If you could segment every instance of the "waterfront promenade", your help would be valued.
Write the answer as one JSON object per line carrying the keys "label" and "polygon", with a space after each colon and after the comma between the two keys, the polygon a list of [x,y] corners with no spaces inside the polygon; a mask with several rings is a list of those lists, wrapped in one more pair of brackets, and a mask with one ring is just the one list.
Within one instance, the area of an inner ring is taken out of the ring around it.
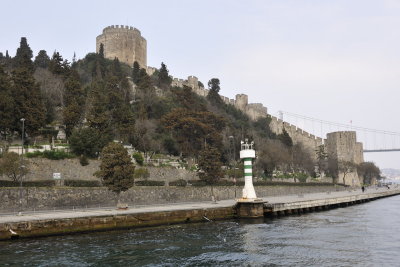
{"label": "waterfront promenade", "polygon": [[[71,233],[134,227],[140,227],[166,224],[212,220],[216,219],[228,219],[236,217],[235,208],[236,200],[221,200],[223,201],[212,202],[180,203],[164,205],[132,206],[125,210],[118,210],[114,207],[83,210],[53,211],[36,213],[28,212],[21,215],[9,214],[0,214],[0,240],[9,239],[14,236],[28,237]],[[262,198],[265,202],[264,207],[265,212],[277,215],[286,215],[295,210],[303,212],[311,211],[319,207],[327,208],[359,203],[383,197],[400,194],[400,187],[394,187],[390,189],[384,188],[368,188],[364,193],[359,189],[349,191],[329,192],[298,195],[291,195]]]}

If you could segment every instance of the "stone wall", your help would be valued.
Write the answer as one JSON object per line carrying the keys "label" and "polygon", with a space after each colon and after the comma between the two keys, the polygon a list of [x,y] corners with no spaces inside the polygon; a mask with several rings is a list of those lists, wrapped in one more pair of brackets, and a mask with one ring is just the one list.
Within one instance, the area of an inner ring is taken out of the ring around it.
{"label": "stone wall", "polygon": [[[23,188],[22,206],[24,210],[37,210],[74,208],[85,207],[99,207],[113,206],[117,203],[115,194],[105,188]],[[183,202],[211,201],[211,187],[137,187],[137,186],[121,194],[121,201],[131,204],[130,206],[147,204],[159,204]],[[344,190],[344,187],[326,186],[256,186],[255,189],[258,197],[263,197],[283,195],[312,193],[321,192]],[[19,203],[19,188],[0,188],[0,211],[17,211]],[[221,200],[228,199],[234,199],[241,196],[242,187],[226,187],[218,186],[213,189],[217,199]]]}
{"label": "stone wall", "polygon": [[356,164],[360,164],[360,163],[364,162],[363,153],[363,143],[357,142],[356,137],[356,131],[341,131],[339,132],[333,132],[327,134],[326,145],[327,153],[332,157],[340,161],[345,161],[352,162]]}
{"label": "stone wall", "polygon": [[277,134],[281,134],[284,128],[292,139],[294,144],[298,144],[298,143],[302,144],[305,149],[307,150],[314,160],[316,160],[316,155],[315,151],[317,147],[324,144],[323,139],[315,136],[301,129],[294,125],[288,123],[273,116],[270,116],[271,119],[270,126],[271,131]]}
{"label": "stone wall", "polygon": [[98,178],[93,175],[99,168],[100,161],[96,160],[89,160],[89,165],[85,166],[81,166],[77,158],[71,159],[57,160],[53,160],[42,158],[30,158],[29,161],[29,168],[30,172],[26,176],[26,180],[44,180],[53,179],[53,173],[61,173],[62,179],[69,180],[93,180]]}
{"label": "stone wall", "polygon": [[[223,102],[227,104],[235,106],[236,108],[240,110],[247,115],[248,115],[251,120],[257,120],[258,118],[267,117],[267,108],[262,105],[264,104],[258,103],[248,103],[248,96],[244,94],[237,94],[234,100],[224,96],[220,96]],[[206,97],[209,90],[199,86],[198,82],[198,78],[194,76],[190,76],[185,80],[183,79],[173,78],[171,85],[179,87],[187,86],[192,88],[193,92],[200,96]]]}
{"label": "stone wall", "polygon": [[[363,156],[363,147],[362,143],[356,141],[356,131],[341,131],[337,132],[328,133],[325,146],[326,146],[326,150],[329,156],[330,157],[338,162],[351,162],[355,164],[359,164],[364,161]],[[345,175],[339,171],[339,181],[344,183],[348,185],[360,185],[360,180],[357,173],[355,169],[350,173]]]}
{"label": "stone wall", "polygon": [[125,63],[130,66],[133,66],[134,61],[137,61],[142,68],[147,68],[147,42],[141,35],[140,31],[137,29],[132,27],[121,25],[111,25],[113,26],[106,27],[101,35],[97,36],[96,41],[96,51],[99,52],[100,44],[103,44],[104,48],[104,56],[107,58],[112,60],[116,57],[120,60],[118,61]]}
{"label": "stone wall", "polygon": [[[25,180],[31,181],[34,180],[44,180],[53,179],[53,173],[61,173],[62,179],[69,180],[98,180],[98,178],[93,175],[99,168],[100,162],[99,160],[89,160],[89,165],[85,166],[81,166],[78,159],[51,160],[43,158],[31,158],[29,161],[29,166],[30,172],[26,175]],[[190,180],[197,179],[197,173],[182,169],[178,169],[171,167],[142,167],[147,168],[150,174],[149,180],[165,181],[167,182],[181,179]],[[2,179],[6,179],[6,177],[0,177]],[[136,168],[141,168],[140,166],[136,166]]]}

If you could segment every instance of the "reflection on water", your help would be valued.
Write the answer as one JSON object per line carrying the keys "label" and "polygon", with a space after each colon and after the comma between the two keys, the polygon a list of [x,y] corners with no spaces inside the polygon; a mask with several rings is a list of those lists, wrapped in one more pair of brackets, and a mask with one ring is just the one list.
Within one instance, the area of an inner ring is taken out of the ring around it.
{"label": "reflection on water", "polygon": [[146,229],[97,233],[5,242],[0,242],[0,252],[1,266],[398,266],[400,261],[400,236],[397,232],[397,227],[400,223],[400,212],[397,207],[400,203],[400,195],[359,205],[298,216],[253,221],[245,220],[178,225]]}

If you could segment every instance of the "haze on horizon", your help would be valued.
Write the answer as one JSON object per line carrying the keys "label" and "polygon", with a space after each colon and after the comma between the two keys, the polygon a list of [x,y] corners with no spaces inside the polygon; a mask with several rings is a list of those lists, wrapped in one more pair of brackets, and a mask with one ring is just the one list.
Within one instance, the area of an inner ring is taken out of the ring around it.
{"label": "haze on horizon", "polygon": [[[78,59],[95,50],[95,37],[101,33],[103,28],[110,25],[129,25],[138,28],[147,40],[148,66],[159,67],[161,62],[166,63],[172,76],[180,78],[195,74],[205,85],[209,79],[216,77],[221,80],[221,94],[232,98],[239,93],[249,94],[249,102],[261,102],[268,108],[270,114],[277,116],[278,109],[315,118],[347,124],[352,121],[353,125],[396,132],[400,132],[398,113],[400,74],[400,1],[393,0],[319,1],[236,1],[152,1],[148,3],[141,1],[69,1],[57,2],[40,0],[36,1],[6,0],[2,2],[1,31],[0,53],[7,51],[14,56],[21,37],[26,36],[35,56],[43,48],[50,55],[56,50],[70,61],[75,51]],[[400,168],[400,152],[364,154],[366,161],[374,161],[382,168]],[[358,133],[360,139],[363,133]]]}

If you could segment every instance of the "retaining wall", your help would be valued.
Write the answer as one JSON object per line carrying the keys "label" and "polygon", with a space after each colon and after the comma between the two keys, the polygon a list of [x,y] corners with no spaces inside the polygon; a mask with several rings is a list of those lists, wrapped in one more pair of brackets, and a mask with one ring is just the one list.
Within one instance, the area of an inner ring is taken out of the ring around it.
{"label": "retaining wall", "polygon": [[[105,188],[56,188],[24,188],[22,191],[22,202],[23,210],[40,210],[77,208],[82,207],[115,206],[116,202],[116,195]],[[137,186],[125,192],[121,193],[121,201],[134,205],[144,205],[183,202],[211,201],[211,187],[163,187]],[[258,197],[276,196],[283,195],[312,193],[344,190],[344,187],[336,186],[256,186],[255,189]],[[0,211],[18,211],[19,207],[19,188],[0,188]],[[218,186],[213,188],[216,198],[220,200],[240,198],[241,196],[242,187],[224,186]]]}
{"label": "retaining wall", "polygon": [[[44,158],[29,158],[29,172],[24,179],[29,181],[34,180],[46,180],[53,179],[53,173],[61,173],[62,179],[71,180],[100,180],[92,174],[99,170],[100,160],[89,160],[89,165],[85,166],[81,166],[78,158],[59,160],[52,160]],[[149,180],[166,181],[172,181],[180,179],[192,180],[198,178],[197,173],[182,169],[178,169],[170,167],[150,167],[144,166],[143,168],[147,168],[150,175]],[[136,166],[136,168],[142,168],[141,166]],[[2,179],[7,179],[4,175]]]}

